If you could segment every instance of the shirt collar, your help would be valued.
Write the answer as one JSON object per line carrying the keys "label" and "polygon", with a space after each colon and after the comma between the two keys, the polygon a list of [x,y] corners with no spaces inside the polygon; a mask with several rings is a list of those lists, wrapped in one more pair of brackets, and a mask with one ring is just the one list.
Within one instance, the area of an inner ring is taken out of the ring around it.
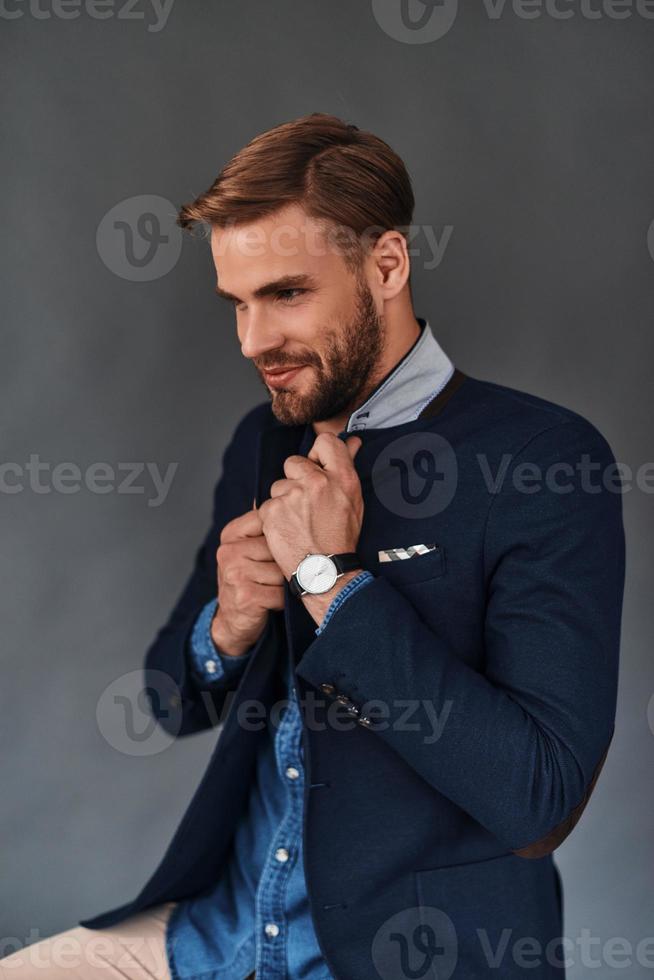
{"label": "shirt collar", "polygon": [[363,404],[350,415],[344,432],[353,432],[363,429],[388,427],[402,424],[416,419],[425,405],[439,393],[454,373],[454,365],[438,343],[427,320],[416,317],[422,331],[414,344],[395,367],[378,385]]}

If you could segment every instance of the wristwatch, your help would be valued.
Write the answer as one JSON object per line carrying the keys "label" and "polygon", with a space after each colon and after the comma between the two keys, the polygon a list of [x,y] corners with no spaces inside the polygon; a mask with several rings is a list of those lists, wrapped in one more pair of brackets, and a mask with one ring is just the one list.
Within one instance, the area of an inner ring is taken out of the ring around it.
{"label": "wristwatch", "polygon": [[340,576],[346,572],[362,568],[362,562],[356,552],[336,554],[307,554],[299,563],[289,582],[290,592],[297,597],[307,594],[321,594],[330,590]]}

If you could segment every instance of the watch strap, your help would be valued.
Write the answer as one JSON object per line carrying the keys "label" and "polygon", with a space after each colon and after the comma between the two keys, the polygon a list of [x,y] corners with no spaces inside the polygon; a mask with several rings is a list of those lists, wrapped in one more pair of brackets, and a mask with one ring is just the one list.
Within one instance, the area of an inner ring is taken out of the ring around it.
{"label": "watch strap", "polygon": [[356,552],[351,552],[347,553],[333,554],[327,556],[333,560],[336,566],[339,575],[345,572],[361,567],[361,560]]}

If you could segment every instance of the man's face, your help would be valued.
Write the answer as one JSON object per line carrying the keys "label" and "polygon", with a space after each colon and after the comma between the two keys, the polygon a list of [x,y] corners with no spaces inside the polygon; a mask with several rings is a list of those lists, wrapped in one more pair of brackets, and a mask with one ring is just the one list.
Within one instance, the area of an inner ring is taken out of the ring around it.
{"label": "man's face", "polygon": [[303,424],[348,415],[363,402],[375,384],[375,370],[384,350],[384,325],[365,277],[365,264],[357,274],[350,271],[334,245],[325,238],[324,224],[308,217],[299,206],[293,205],[257,222],[226,229],[213,227],[211,238],[212,253],[218,279],[217,291],[235,305],[237,331],[243,355],[251,358],[272,400],[272,411],[283,424]]}

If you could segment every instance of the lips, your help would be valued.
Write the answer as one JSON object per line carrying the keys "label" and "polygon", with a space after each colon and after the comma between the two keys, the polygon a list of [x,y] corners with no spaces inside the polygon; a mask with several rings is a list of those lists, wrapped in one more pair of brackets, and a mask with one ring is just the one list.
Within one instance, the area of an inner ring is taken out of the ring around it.
{"label": "lips", "polygon": [[272,370],[263,370],[265,382],[272,387],[282,387],[295,378],[295,376],[307,365],[299,365],[294,367]]}

